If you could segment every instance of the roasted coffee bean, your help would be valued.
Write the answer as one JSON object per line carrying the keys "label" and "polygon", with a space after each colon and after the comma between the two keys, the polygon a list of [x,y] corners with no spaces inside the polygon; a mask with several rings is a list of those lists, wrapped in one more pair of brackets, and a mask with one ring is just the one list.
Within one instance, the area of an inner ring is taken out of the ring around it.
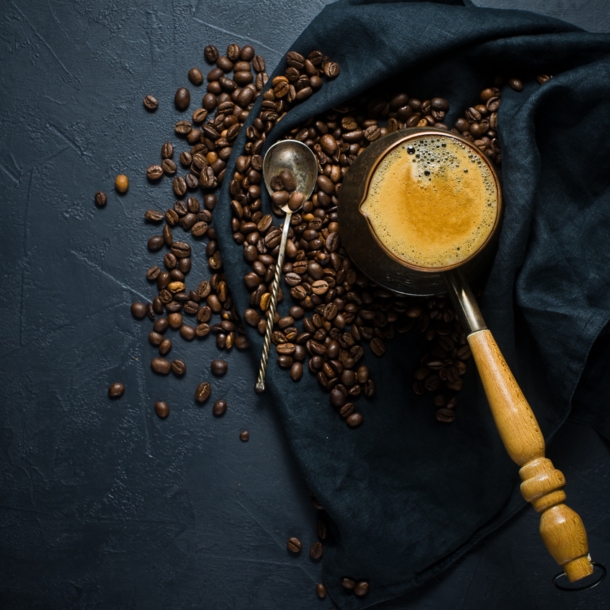
{"label": "roasted coffee bean", "polygon": [[186,371],[186,364],[181,360],[177,359],[172,361],[171,366],[171,370],[174,374],[178,376],[182,376]]}
{"label": "roasted coffee bean", "polygon": [[333,406],[338,408],[342,406],[346,403],[346,398],[344,394],[338,389],[336,388],[331,391],[330,396],[330,401]]}
{"label": "roasted coffee bean", "polygon": [[436,419],[441,422],[446,423],[451,423],[455,418],[455,413],[454,409],[450,408],[441,408],[436,411]]}
{"label": "roasted coffee bean", "polygon": [[345,578],[341,579],[341,584],[343,588],[347,591],[353,591],[353,590],[356,585],[356,581],[350,578]]}
{"label": "roasted coffee bean", "polygon": [[209,45],[205,47],[204,52],[205,59],[210,63],[215,63],[217,60],[219,55],[218,51],[216,47],[212,45]]}
{"label": "roasted coffee bean", "polygon": [[160,333],[153,331],[151,331],[148,336],[150,344],[154,346],[158,346],[162,343],[163,339],[163,337]]}
{"label": "roasted coffee bean", "polygon": [[297,538],[296,537],[292,537],[288,539],[287,544],[288,551],[289,551],[294,554],[300,553],[301,549],[302,549],[302,545],[301,541]]}
{"label": "roasted coffee bean", "polygon": [[197,402],[202,403],[206,402],[209,398],[212,390],[211,385],[207,382],[201,382],[197,387],[195,393],[195,398]]}
{"label": "roasted coffee bean", "polygon": [[159,165],[151,165],[147,170],[147,176],[149,180],[156,180],[160,179],[163,175],[163,168]]}
{"label": "roasted coffee bean", "polygon": [[148,95],[143,98],[143,103],[146,109],[150,111],[155,111],[158,107],[158,101],[155,97],[151,95]]}
{"label": "roasted coffee bean", "polygon": [[177,167],[174,161],[170,159],[164,159],[161,166],[163,170],[164,173],[168,175],[172,175],[176,173],[177,169]]}
{"label": "roasted coffee bean", "polygon": [[376,355],[380,357],[384,354],[386,349],[383,341],[376,337],[371,340],[370,345],[371,351]]}
{"label": "roasted coffee bean", "polygon": [[160,270],[158,266],[154,266],[150,268],[149,268],[146,274],[147,279],[150,281],[155,281],[158,277],[160,273]]}
{"label": "roasted coffee bean", "polygon": [[363,421],[363,416],[359,413],[355,412],[353,413],[347,417],[346,422],[348,426],[353,428],[357,427],[361,425]]}
{"label": "roasted coffee bean", "polygon": [[325,64],[323,69],[325,76],[332,79],[337,77],[340,73],[340,65],[335,62],[330,62],[330,61]]}
{"label": "roasted coffee bean", "polygon": [[369,588],[369,584],[368,581],[363,580],[356,583],[353,590],[355,595],[360,597],[365,596],[368,592]]}
{"label": "roasted coffee bean", "polygon": [[123,384],[119,382],[115,382],[109,386],[108,391],[108,396],[111,398],[118,398],[122,396],[124,392],[125,388]]}
{"label": "roasted coffee bean", "polygon": [[107,202],[107,197],[105,193],[100,191],[101,192],[96,193],[95,198],[95,203],[97,207],[102,208],[106,206]]}
{"label": "roasted coffee bean", "polygon": [[234,62],[238,60],[239,59],[240,51],[240,47],[236,44],[229,44],[227,48],[227,58],[230,60]]}
{"label": "roasted coffee bean", "polygon": [[147,210],[145,213],[145,218],[148,222],[157,223],[161,222],[164,218],[164,214],[163,213],[156,210]]}
{"label": "roasted coffee bean", "polygon": [[146,317],[147,313],[147,305],[143,303],[139,302],[134,302],[131,306],[131,312],[134,318],[138,319],[142,319]]}
{"label": "roasted coffee bean", "polygon": [[317,583],[316,586],[316,593],[320,600],[321,599],[325,599],[327,592],[326,586],[322,583]]}
{"label": "roasted coffee bean", "polygon": [[153,252],[160,250],[163,246],[165,242],[162,235],[158,235],[150,237],[147,244],[148,249]]}
{"label": "roasted coffee bean", "polygon": [[201,221],[192,225],[191,229],[191,233],[196,237],[202,237],[206,235],[208,228],[208,223]]}
{"label": "roasted coffee bean", "polygon": [[186,193],[187,189],[187,185],[185,180],[182,176],[178,176],[174,178],[172,185],[174,192],[178,197],[182,197]]}
{"label": "roasted coffee bean", "polygon": [[168,322],[171,329],[178,330],[182,326],[183,322],[183,318],[181,314],[176,312],[168,314]]}
{"label": "roasted coffee bean", "polygon": [[179,111],[184,111],[189,107],[190,103],[190,93],[188,89],[181,87],[176,92],[174,99],[174,103],[176,107]]}
{"label": "roasted coffee bean", "polygon": [[189,257],[191,253],[191,249],[190,245],[185,242],[173,242],[171,246],[171,253],[178,258]]}
{"label": "roasted coffee bean", "polygon": [[170,362],[163,358],[154,358],[151,362],[151,367],[154,372],[158,374],[165,375],[170,374],[171,366]]}
{"label": "roasted coffee bean", "polygon": [[206,323],[202,323],[198,324],[195,330],[195,334],[199,337],[203,337],[207,336],[210,332],[210,326]]}
{"label": "roasted coffee bean", "polygon": [[260,55],[256,55],[252,60],[252,66],[256,72],[260,73],[264,72],[266,67],[264,58]]}
{"label": "roasted coffee bean", "polygon": [[340,415],[344,418],[349,418],[347,417],[351,416],[354,411],[355,407],[354,403],[348,402],[350,403],[345,403],[340,409],[339,411]]}
{"label": "roasted coffee bean", "polygon": [[247,431],[242,431],[239,436],[240,440],[243,442],[247,442],[249,439],[249,432]]}
{"label": "roasted coffee bean", "polygon": [[226,361],[219,359],[214,359],[211,364],[211,370],[214,375],[219,376],[224,376],[228,369],[228,364]]}
{"label": "roasted coffee bean", "polygon": [[179,332],[182,338],[188,341],[190,341],[194,339],[196,335],[195,328],[187,324],[183,324],[179,329]]}
{"label": "roasted coffee bean", "polygon": [[165,356],[166,355],[171,351],[172,347],[172,343],[171,339],[165,339],[160,343],[159,348],[159,352],[161,356]]}
{"label": "roasted coffee bean", "polygon": [[164,419],[169,415],[170,410],[168,404],[164,401],[159,401],[155,403],[154,408],[156,414],[159,418]]}
{"label": "roasted coffee bean", "polygon": [[161,154],[162,158],[164,159],[168,159],[172,157],[173,156],[174,148],[172,144],[168,142],[167,142],[162,145]]}
{"label": "roasted coffee bean", "polygon": [[188,77],[191,83],[196,86],[200,86],[203,82],[203,75],[201,71],[197,68],[191,68],[188,73]]}
{"label": "roasted coffee bean", "polygon": [[232,71],[234,66],[233,62],[226,56],[220,56],[216,61],[216,65],[225,73]]}
{"label": "roasted coffee bean", "polygon": [[318,560],[322,557],[323,553],[323,545],[319,541],[315,541],[310,548],[310,557],[314,560]]}
{"label": "roasted coffee bean", "polygon": [[304,195],[300,192],[294,191],[290,196],[288,200],[287,204],[290,210],[294,212],[300,209],[303,204],[304,200]]}
{"label": "roasted coffee bean", "polygon": [[523,85],[522,81],[516,78],[510,78],[508,81],[509,86],[515,91],[519,92],[523,90]]}
{"label": "roasted coffee bean", "polygon": [[223,399],[216,401],[213,406],[213,411],[212,411],[214,416],[219,417],[223,416],[226,412],[227,408],[227,401]]}

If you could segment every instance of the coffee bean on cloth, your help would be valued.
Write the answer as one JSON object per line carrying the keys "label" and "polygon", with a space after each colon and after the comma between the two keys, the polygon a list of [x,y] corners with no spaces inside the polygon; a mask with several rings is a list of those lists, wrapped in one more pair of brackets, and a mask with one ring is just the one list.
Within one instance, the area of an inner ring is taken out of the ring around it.
{"label": "coffee bean on cloth", "polygon": [[[298,103],[267,136],[260,153],[309,119],[334,114],[334,136],[350,145],[381,135],[374,129],[352,127],[343,106],[364,93],[373,107],[376,93],[389,78],[408,83],[409,95],[421,97],[420,105],[404,111],[406,121],[423,110],[437,115],[431,120],[448,124],[470,108],[491,101],[478,98],[483,87],[493,87],[488,71],[506,75],[498,118],[502,136],[503,229],[495,261],[481,300],[482,311],[519,383],[523,386],[547,440],[571,411],[571,400],[592,344],[608,320],[610,296],[605,279],[608,267],[604,233],[595,229],[609,220],[610,139],[599,134],[607,133],[610,114],[610,81],[599,77],[600,65],[609,66],[610,39],[549,18],[518,11],[509,13],[463,6],[459,2],[357,3],[341,0],[326,7],[291,47],[304,58],[314,49],[326,49],[332,39],[332,59],[341,69],[316,94]],[[288,369],[268,366],[266,400],[274,406],[295,457],[316,497],[321,498],[339,533],[340,544],[324,544],[324,580],[333,599],[346,599],[340,581],[347,574],[357,574],[371,584],[364,599],[368,605],[395,597],[433,578],[523,506],[516,466],[506,457],[477,375],[467,376],[454,423],[439,423],[429,399],[413,394],[411,371],[417,370],[417,337],[409,332],[383,342],[384,356],[371,355],[368,345],[375,335],[366,338],[363,362],[369,368],[369,392],[354,403],[364,423],[351,429],[327,402],[322,409],[316,404],[327,345],[313,338],[319,327],[312,326],[309,360],[296,360],[286,347],[280,355]],[[234,304],[241,313],[250,307],[250,292],[242,278],[253,270],[245,249],[232,245],[221,252]],[[219,243],[231,244],[233,209],[227,180],[221,192],[214,219]],[[579,415],[607,433],[610,426],[605,401],[596,398]],[[310,274],[308,285],[282,283],[284,300],[277,309],[282,318],[297,304],[288,293],[307,293],[319,279]],[[250,313],[245,329],[255,354],[263,348],[259,324]],[[295,362],[313,363],[315,355],[320,368],[294,382],[288,373]],[[260,97],[234,146],[242,151],[262,103]],[[332,214],[333,179],[318,181],[319,197]],[[598,375],[595,388],[599,396],[610,397],[608,382]],[[427,91],[451,104],[448,118],[441,117],[445,103],[426,101]],[[262,214],[274,214],[265,188],[261,188]],[[357,608],[364,602],[353,594],[340,607]],[[290,85],[277,80],[277,95],[290,96]],[[326,137],[321,153],[335,155],[333,142]],[[270,82],[295,64],[280,63]],[[508,78],[516,78],[523,84],[521,92],[508,85]],[[235,154],[226,167],[227,178],[235,172]],[[262,291],[257,299],[263,299],[268,279],[258,275]],[[536,82],[536,74],[554,74],[551,80]],[[368,281],[352,269],[351,281]],[[377,110],[381,119],[390,111],[382,104]],[[329,288],[316,284],[321,299]],[[274,247],[275,234],[269,235],[266,246]],[[259,361],[253,359],[253,377]],[[578,107],[579,121],[572,120]]]}

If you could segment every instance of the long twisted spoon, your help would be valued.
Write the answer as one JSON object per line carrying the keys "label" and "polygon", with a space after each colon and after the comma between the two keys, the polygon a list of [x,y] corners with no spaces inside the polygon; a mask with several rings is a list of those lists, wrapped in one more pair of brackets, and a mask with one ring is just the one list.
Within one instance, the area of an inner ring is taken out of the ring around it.
{"label": "long twisted spoon", "polygon": [[295,183],[292,188],[285,184],[292,193],[289,199],[280,207],[285,213],[282,235],[271,290],[271,295],[267,313],[267,322],[259,372],[255,388],[257,392],[265,391],[265,376],[268,360],[278,296],[281,271],[283,264],[291,217],[311,195],[316,183],[318,172],[317,160],[312,150],[302,142],[295,140],[283,140],[270,147],[265,155],[263,163],[263,174],[266,186],[271,196],[276,190],[271,182],[285,175],[292,176]]}

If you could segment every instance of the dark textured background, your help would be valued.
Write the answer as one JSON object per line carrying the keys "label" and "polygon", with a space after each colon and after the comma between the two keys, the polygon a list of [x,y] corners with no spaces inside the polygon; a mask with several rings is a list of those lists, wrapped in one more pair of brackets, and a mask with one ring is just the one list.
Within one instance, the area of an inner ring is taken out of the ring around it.
{"label": "dark textured background", "polygon": [[[288,557],[284,541],[294,534],[308,547],[315,538],[315,512],[289,455],[273,413],[254,395],[243,353],[229,355],[230,375],[214,382],[214,398],[227,397],[230,409],[223,419],[212,418],[210,406],[193,407],[192,391],[217,353],[213,340],[189,343],[177,340],[171,356],[184,358],[189,369],[184,380],[155,377],[147,365],[154,352],[145,337],[149,326],[132,320],[128,304],[152,296],[143,272],[156,260],[144,246],[153,230],[142,222],[143,210],[173,200],[170,183],[149,187],[144,173],[165,140],[175,141],[172,127],[177,115],[171,100],[176,87],[188,84],[185,73],[194,65],[206,68],[201,54],[204,44],[252,43],[267,60],[269,71],[325,2],[266,1],[249,8],[246,2],[89,2],[81,5],[55,0],[46,2],[4,1],[0,9],[0,134],[0,188],[2,211],[2,330],[0,334],[0,604],[2,608],[332,608],[331,600],[320,602],[313,591],[321,570],[306,556]],[[551,587],[550,576],[558,571],[537,537],[538,516],[526,510],[433,583],[386,609],[487,608],[608,608],[608,585],[582,595],[560,594]],[[588,427],[568,422],[549,447],[549,455],[569,480],[569,503],[585,519],[594,559],[610,564],[608,446]],[[536,0],[526,7],[564,18],[593,31],[610,31],[610,2]],[[128,173],[132,187],[125,197],[116,196],[111,184],[116,173]],[[108,384],[121,379],[127,388],[123,399],[111,402],[105,397]],[[154,401],[165,397],[173,411],[165,422],[151,411]],[[524,0],[486,0],[485,6],[526,9]],[[194,253],[192,278],[207,278],[203,254]],[[149,92],[160,99],[159,111],[148,115],[140,101]],[[98,189],[110,194],[107,209],[97,210],[91,200]],[[241,444],[238,433],[247,427],[252,439]]]}

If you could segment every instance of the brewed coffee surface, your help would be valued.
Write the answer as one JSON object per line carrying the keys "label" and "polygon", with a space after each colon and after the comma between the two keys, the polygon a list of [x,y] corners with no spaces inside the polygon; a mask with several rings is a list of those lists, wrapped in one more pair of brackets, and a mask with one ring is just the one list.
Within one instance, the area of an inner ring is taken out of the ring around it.
{"label": "brewed coffee surface", "polygon": [[409,266],[437,269],[462,263],[476,253],[484,244],[493,230],[498,212],[498,191],[492,171],[481,157],[468,146],[452,137],[424,135],[405,142],[388,153],[378,165],[372,178],[367,195],[361,207],[378,239],[387,250]]}

